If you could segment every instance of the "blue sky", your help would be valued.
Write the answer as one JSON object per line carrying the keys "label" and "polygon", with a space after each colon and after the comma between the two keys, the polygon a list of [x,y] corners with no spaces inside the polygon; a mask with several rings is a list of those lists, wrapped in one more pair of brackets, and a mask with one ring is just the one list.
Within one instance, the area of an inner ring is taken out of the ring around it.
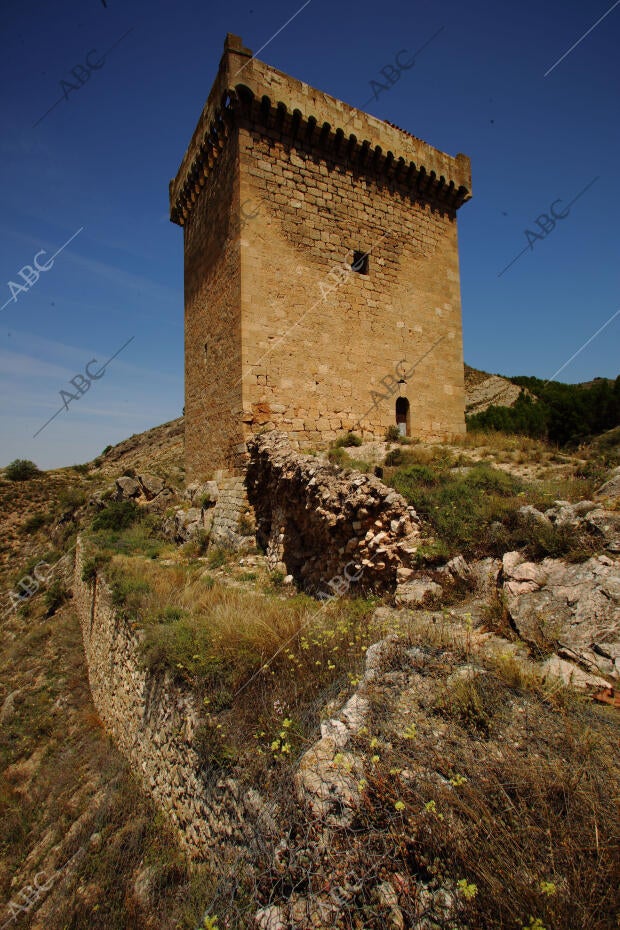
{"label": "blue sky", "polygon": [[[618,212],[620,5],[539,0],[504,4],[445,2],[340,3],[312,0],[274,39],[270,39],[304,2],[229,2],[222,4],[159,0],[3,0],[0,16],[3,45],[0,86],[2,100],[0,254],[0,305],[11,298],[8,281],[23,282],[18,273],[25,265],[43,264],[74,235],[50,268],[0,312],[1,463],[26,456],[46,468],[88,460],[111,443],[180,415],[183,404],[183,282],[182,231],[168,221],[168,181],[174,176],[214,79],[226,32],[239,34],[260,59],[359,108],[373,95],[371,84],[404,48],[413,53],[441,29],[397,83],[366,107],[369,113],[395,123],[450,154],[465,152],[472,160],[474,198],[458,212],[465,355],[469,364],[494,372],[549,377],[620,308]],[[570,382],[619,374],[620,314],[558,377]],[[134,337],[89,391],[71,403],[34,439],[33,435],[62,405],[61,393],[93,358],[102,363]],[[534,221],[554,205],[557,215],[589,184],[567,215],[500,277],[499,273],[528,244],[525,229],[541,233]],[[77,83],[70,70],[86,63],[101,63],[78,90],[62,89],[61,80]],[[545,73],[609,9],[608,15],[545,77]]]}

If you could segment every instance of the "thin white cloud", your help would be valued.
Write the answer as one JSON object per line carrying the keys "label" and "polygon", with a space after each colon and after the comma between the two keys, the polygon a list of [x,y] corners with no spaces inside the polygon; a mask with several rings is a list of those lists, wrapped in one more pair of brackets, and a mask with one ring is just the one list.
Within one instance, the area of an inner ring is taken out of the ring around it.
{"label": "thin white cloud", "polygon": [[53,378],[60,381],[65,381],[73,376],[74,372],[58,364],[47,362],[34,356],[19,352],[13,352],[0,349],[0,375],[5,376],[12,376],[21,380],[37,378]]}

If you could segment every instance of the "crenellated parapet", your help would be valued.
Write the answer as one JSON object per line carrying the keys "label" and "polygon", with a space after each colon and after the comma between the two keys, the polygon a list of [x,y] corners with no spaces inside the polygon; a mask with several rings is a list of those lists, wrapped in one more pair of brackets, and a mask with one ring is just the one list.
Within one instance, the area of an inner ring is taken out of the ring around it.
{"label": "crenellated parapet", "polygon": [[395,182],[418,196],[456,210],[471,197],[471,170],[469,158],[461,153],[454,157],[440,151],[393,124],[378,119],[279,71],[253,57],[238,37],[228,34],[216,79],[176,176],[170,183],[170,218],[183,227],[199,194],[235,127],[242,127],[280,141],[288,146],[302,148],[343,163],[363,173]]}

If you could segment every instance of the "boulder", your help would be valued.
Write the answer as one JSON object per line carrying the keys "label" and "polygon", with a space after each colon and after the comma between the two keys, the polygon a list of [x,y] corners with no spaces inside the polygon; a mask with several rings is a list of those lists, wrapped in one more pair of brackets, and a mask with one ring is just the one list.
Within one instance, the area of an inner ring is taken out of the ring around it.
{"label": "boulder", "polygon": [[438,584],[429,579],[417,579],[417,580],[398,585],[395,592],[396,605],[412,608],[426,606],[439,600],[443,593],[442,587]]}
{"label": "boulder", "polygon": [[612,552],[620,552],[620,513],[609,511],[599,508],[590,511],[585,518],[585,525],[595,534],[603,538],[607,549]]}
{"label": "boulder", "polygon": [[620,572],[618,562],[602,554],[579,564],[568,564],[560,560],[546,559],[540,564],[526,562],[519,553],[507,553],[503,560],[504,590],[508,611],[520,635],[526,640],[538,643],[545,641],[560,641],[569,648],[579,651],[582,647],[595,648],[597,643],[609,653],[610,649],[615,650],[620,642]]}
{"label": "boulder", "polygon": [[595,495],[597,499],[602,499],[617,500],[620,496],[620,465],[612,471],[611,476],[598,490]]}
{"label": "boulder", "polygon": [[542,668],[544,677],[549,678],[556,678],[562,681],[566,685],[584,690],[589,689],[598,690],[602,688],[608,688],[609,684],[606,680],[596,675],[590,674],[571,662],[562,659],[555,654],[543,663]]}
{"label": "boulder", "polygon": [[544,517],[557,526],[578,526],[580,521],[579,514],[575,511],[575,507],[571,502],[560,500],[556,500],[552,508],[545,511]]}
{"label": "boulder", "polygon": [[438,573],[444,575],[447,580],[458,581],[466,583],[472,581],[472,574],[470,566],[462,555],[458,555],[443,566],[438,569]]}
{"label": "boulder", "polygon": [[518,520],[523,523],[528,523],[532,521],[538,522],[544,524],[550,524],[550,518],[537,509],[532,505],[525,505],[518,509]]}
{"label": "boulder", "polygon": [[149,512],[156,513],[162,513],[176,500],[176,493],[171,488],[165,487],[160,493],[145,505],[145,509]]}
{"label": "boulder", "polygon": [[488,597],[495,593],[497,589],[498,580],[502,565],[501,560],[489,557],[469,564],[473,583],[476,593],[484,597]]}
{"label": "boulder", "polygon": [[138,476],[138,480],[142,487],[145,496],[148,501],[150,501],[163,491],[165,484],[164,480],[156,475],[148,474],[143,474]]}
{"label": "boulder", "polygon": [[130,477],[125,476],[116,479],[115,486],[116,486],[115,497],[117,501],[123,501],[136,498],[141,495],[141,487],[139,482],[135,479]]}

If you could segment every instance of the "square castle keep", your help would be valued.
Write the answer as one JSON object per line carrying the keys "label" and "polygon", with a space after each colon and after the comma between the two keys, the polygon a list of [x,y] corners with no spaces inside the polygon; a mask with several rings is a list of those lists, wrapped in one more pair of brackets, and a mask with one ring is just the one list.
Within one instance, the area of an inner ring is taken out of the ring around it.
{"label": "square castle keep", "polygon": [[370,116],[257,60],[238,37],[228,34],[216,79],[175,179],[170,182],[171,219],[184,229],[185,333],[185,450],[187,479],[204,478],[215,471],[239,475],[246,459],[245,439],[262,428],[279,428],[299,450],[325,447],[345,431],[353,430],[367,439],[383,439],[388,426],[423,440],[464,433],[463,356],[456,211],[471,195],[471,161],[462,153],[453,158],[393,125]]}

